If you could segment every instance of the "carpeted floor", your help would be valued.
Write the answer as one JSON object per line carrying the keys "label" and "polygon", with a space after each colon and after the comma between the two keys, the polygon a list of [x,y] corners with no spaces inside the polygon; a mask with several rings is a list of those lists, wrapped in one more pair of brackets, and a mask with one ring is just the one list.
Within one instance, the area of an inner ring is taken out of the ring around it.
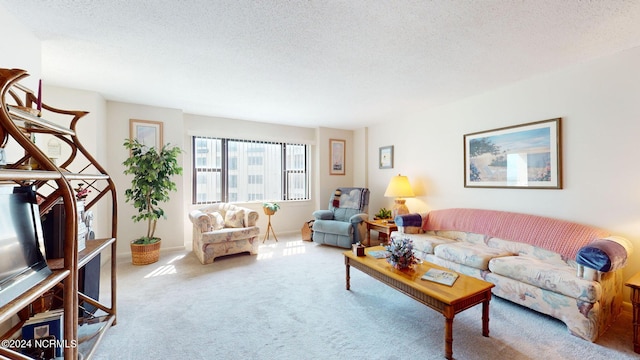
{"label": "carpeted floor", "polygon": [[[164,252],[159,263],[138,267],[124,261],[118,264],[118,324],[107,332],[93,359],[422,359],[442,359],[444,346],[444,318],[439,314],[353,268],[351,272],[351,291],[345,290],[345,274],[342,249],[297,240],[298,235],[280,236],[278,243],[272,240],[261,246],[259,256],[239,255],[218,259],[211,265],[201,265],[190,251]],[[495,297],[490,306],[490,338],[481,336],[481,305],[456,315],[453,327],[453,351],[455,359],[639,359],[632,346],[631,314],[625,312],[610,330],[594,344],[569,335],[564,323]]]}

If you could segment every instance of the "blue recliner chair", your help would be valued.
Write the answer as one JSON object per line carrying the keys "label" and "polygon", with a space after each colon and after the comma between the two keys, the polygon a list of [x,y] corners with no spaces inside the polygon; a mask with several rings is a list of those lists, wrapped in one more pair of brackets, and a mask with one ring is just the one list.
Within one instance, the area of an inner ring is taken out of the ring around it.
{"label": "blue recliner chair", "polygon": [[362,242],[366,239],[366,224],[365,222],[368,218],[369,188],[345,187],[336,189],[329,201],[328,210],[318,210],[313,213],[315,220],[313,226],[313,241],[320,244],[324,244],[346,248],[351,248],[353,243]]}

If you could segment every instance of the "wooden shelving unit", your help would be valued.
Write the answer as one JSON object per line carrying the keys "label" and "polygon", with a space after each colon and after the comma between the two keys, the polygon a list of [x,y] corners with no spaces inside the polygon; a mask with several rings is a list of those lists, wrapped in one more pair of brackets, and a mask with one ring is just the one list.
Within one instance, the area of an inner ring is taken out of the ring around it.
{"label": "wooden shelving unit", "polygon": [[[55,288],[61,290],[62,307],[65,313],[63,334],[67,343],[76,343],[80,345],[64,347],[64,359],[79,359],[79,348],[84,349],[81,358],[90,359],[106,330],[116,323],[116,263],[117,201],[115,185],[105,170],[82,145],[77,137],[76,124],[88,112],[57,109],[40,101],[31,90],[18,83],[28,75],[23,69],[0,69],[0,147],[4,148],[11,141],[15,141],[24,151],[24,157],[0,170],[0,182],[36,186],[38,194],[41,215],[46,215],[56,203],[63,203],[66,214],[77,214],[77,201],[74,190],[81,182],[91,190],[91,196],[85,200],[85,212],[92,208],[105,198],[111,198],[111,237],[86,240],[86,246],[81,252],[77,251],[78,221],[76,216],[65,216],[64,258],[46,260],[54,273],[12,302],[0,308],[0,323],[5,322],[26,309],[45,294]],[[78,290],[78,271],[98,255],[110,250],[110,302],[106,304],[90,298]],[[49,134],[70,148],[70,156],[57,166],[31,140],[32,134]],[[98,310],[80,319],[78,308],[81,301],[92,305]],[[0,347],[0,358],[25,359],[24,354]],[[69,121],[69,126],[64,126],[54,121],[47,120],[46,114],[53,114],[57,117],[65,116]],[[92,324],[91,329],[79,337],[79,327]],[[25,164],[37,164],[38,170],[23,170]],[[75,172],[66,170],[71,167],[81,170]],[[0,336],[4,338],[12,335],[8,333]],[[20,328],[20,323],[10,333]],[[82,346],[85,341],[91,346]]]}

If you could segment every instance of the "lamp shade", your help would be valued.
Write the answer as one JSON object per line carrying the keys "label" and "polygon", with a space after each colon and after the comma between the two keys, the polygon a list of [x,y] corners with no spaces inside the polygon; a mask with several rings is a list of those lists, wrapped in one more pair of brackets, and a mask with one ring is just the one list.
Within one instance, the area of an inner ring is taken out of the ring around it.
{"label": "lamp shade", "polygon": [[411,197],[415,196],[415,195],[411,187],[407,176],[403,176],[399,174],[391,179],[386,190],[384,194],[385,197],[394,197],[398,198],[403,197]]}

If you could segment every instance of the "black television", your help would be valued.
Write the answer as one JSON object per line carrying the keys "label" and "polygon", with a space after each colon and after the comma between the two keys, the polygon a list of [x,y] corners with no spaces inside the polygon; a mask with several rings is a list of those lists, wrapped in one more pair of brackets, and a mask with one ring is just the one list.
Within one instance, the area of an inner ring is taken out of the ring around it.
{"label": "black television", "polygon": [[41,221],[34,188],[29,186],[0,186],[0,307],[6,305],[42,281],[52,273],[47,264],[43,254],[44,244]]}

